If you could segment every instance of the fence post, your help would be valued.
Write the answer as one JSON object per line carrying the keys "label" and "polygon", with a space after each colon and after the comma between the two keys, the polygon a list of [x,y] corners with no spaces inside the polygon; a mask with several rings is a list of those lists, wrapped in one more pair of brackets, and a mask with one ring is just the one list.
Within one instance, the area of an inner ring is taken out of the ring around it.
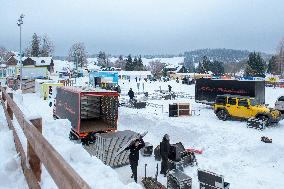
{"label": "fence post", "polygon": [[[7,104],[7,111],[9,116],[12,121],[13,119],[13,112],[8,102]],[[8,93],[8,94],[11,98],[12,100],[13,98],[13,93]]]}
{"label": "fence post", "polygon": [[[28,141],[28,144],[27,155],[30,166],[38,182],[42,181],[41,180],[41,163],[39,158],[34,151],[32,147]],[[36,127],[39,132],[42,133],[42,118],[36,118],[38,119],[34,119],[30,120],[32,124]]]}

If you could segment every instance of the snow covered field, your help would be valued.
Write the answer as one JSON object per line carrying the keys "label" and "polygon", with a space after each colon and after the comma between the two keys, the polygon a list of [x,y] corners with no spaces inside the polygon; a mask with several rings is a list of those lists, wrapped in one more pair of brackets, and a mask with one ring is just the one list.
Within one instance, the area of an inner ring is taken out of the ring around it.
{"label": "snow covered field", "polygon": [[[159,144],[164,134],[168,133],[170,136],[171,143],[182,142],[185,147],[191,147],[204,150],[203,154],[197,156],[198,166],[185,168],[185,173],[192,177],[193,183],[193,189],[199,189],[197,177],[197,168],[201,168],[224,175],[225,181],[231,184],[231,189],[274,189],[284,188],[282,181],[284,174],[284,121],[281,121],[278,126],[261,131],[246,128],[246,122],[234,121],[219,121],[210,107],[200,104],[195,103],[193,99],[188,99],[187,98],[174,100],[153,100],[152,102],[158,104],[163,105],[163,110],[159,108],[148,107],[144,109],[132,109],[125,107],[120,107],[119,111],[118,130],[123,130],[130,129],[138,132],[149,131],[144,140],[151,143],[154,147]],[[131,171],[129,166],[113,169],[105,165],[95,157],[91,157],[82,147],[81,144],[76,144],[68,139],[70,124],[67,120],[52,120],[52,110],[48,105],[48,103],[35,94],[26,94],[21,97],[19,95],[14,98],[24,109],[32,114],[35,112],[43,117],[43,134],[47,139],[74,169],[95,189],[116,188],[132,188],[138,189],[143,187],[135,184],[131,178]],[[200,110],[200,116],[182,117],[168,117],[168,103],[177,102],[190,102],[194,110]],[[172,87],[172,91],[186,92],[194,96],[194,85],[183,85],[174,81],[168,82],[154,82],[145,84],[145,91],[151,93],[158,89],[167,90],[169,83]],[[155,161],[153,156],[149,157],[144,157],[140,156],[138,171],[138,182],[144,175],[144,164],[148,163],[147,175],[154,176],[156,164],[161,162]],[[0,150],[7,152],[10,159],[16,154],[6,145],[12,145],[7,138],[9,135],[11,141],[12,134],[9,130],[0,128],[1,141]],[[273,108],[276,98],[284,93],[284,89],[279,88],[275,89],[271,88],[266,88],[266,102]],[[42,189],[57,188],[44,168],[42,176]],[[123,80],[119,82],[122,89],[122,97],[123,99],[131,86],[136,93],[137,89],[135,81],[130,82]],[[8,188],[17,188],[17,183],[23,183],[23,178],[20,174],[20,169],[13,168],[12,172],[17,176]],[[1,160],[0,179],[2,181],[4,176],[12,170],[2,168],[4,165]],[[273,144],[266,144],[260,141],[261,136],[267,136],[273,139]],[[158,180],[166,186],[166,178],[159,175]],[[0,114],[2,124],[5,125],[3,120],[2,109]]]}

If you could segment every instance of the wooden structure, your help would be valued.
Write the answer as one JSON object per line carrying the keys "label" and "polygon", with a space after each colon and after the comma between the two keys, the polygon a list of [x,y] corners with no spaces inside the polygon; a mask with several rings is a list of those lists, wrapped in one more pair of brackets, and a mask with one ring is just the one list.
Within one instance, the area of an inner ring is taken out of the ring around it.
{"label": "wooden structure", "polygon": [[190,103],[175,103],[173,104],[169,104],[169,117],[173,117],[186,116],[190,116],[192,112],[191,109]]}
{"label": "wooden structure", "polygon": [[73,86],[74,84],[74,80],[68,79],[64,80],[59,80],[59,83],[63,83],[64,86]]}
{"label": "wooden structure", "polygon": [[35,80],[23,80],[22,87],[22,93],[34,93],[35,91]]}
{"label": "wooden structure", "polygon": [[[44,165],[57,186],[61,189],[90,189],[90,187],[74,170],[63,158],[48,142],[42,135],[42,119],[40,118],[32,120],[27,120],[24,114],[13,100],[12,94],[8,95],[4,88],[0,87],[2,94],[1,103],[3,107],[8,125],[8,126],[13,132],[13,134],[17,152],[18,152],[21,158],[21,165],[28,184],[29,188],[34,189],[40,189],[41,173],[41,164]],[[15,128],[12,122],[14,116],[16,118],[27,139],[28,143],[27,155],[26,155]]]}

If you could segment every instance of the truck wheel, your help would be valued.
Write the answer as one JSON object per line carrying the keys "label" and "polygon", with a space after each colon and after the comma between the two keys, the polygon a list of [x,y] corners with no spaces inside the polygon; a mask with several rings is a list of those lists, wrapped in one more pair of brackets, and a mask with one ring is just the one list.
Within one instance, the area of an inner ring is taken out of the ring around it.
{"label": "truck wheel", "polygon": [[216,114],[219,119],[224,121],[228,119],[229,116],[228,115],[226,111],[222,109],[220,110],[216,113]]}

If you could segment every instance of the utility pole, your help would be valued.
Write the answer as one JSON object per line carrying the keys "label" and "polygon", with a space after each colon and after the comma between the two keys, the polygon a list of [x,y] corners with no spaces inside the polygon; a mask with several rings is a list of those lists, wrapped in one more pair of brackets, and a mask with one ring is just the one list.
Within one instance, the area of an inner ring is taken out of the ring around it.
{"label": "utility pole", "polygon": [[23,20],[24,16],[25,15],[21,14],[19,19],[18,20],[17,25],[19,26],[20,30],[20,89],[22,89],[22,55],[21,40],[21,25],[23,24]]}

